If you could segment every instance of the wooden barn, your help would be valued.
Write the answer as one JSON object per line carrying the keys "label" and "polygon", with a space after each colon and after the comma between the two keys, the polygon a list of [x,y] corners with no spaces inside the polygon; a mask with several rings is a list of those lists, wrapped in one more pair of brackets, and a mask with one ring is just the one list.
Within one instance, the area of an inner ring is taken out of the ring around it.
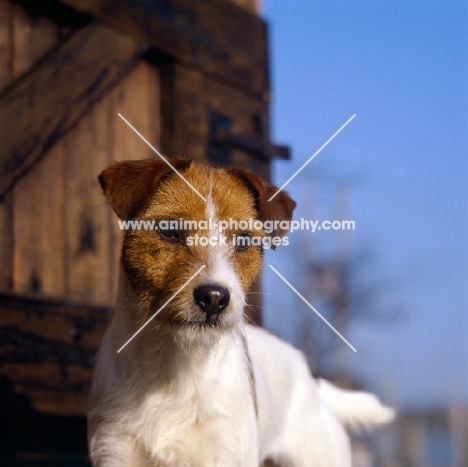
{"label": "wooden barn", "polygon": [[[218,165],[242,164],[268,179],[272,157],[289,157],[287,148],[269,143],[269,91],[267,26],[257,13],[257,0],[0,0],[0,465],[15,466],[87,465],[85,407],[95,353],[110,317],[115,294],[120,231],[97,183],[97,175],[113,161],[154,157],[152,149],[119,117],[121,113],[149,142],[168,156],[184,156]],[[258,311],[251,316],[260,322]]]}

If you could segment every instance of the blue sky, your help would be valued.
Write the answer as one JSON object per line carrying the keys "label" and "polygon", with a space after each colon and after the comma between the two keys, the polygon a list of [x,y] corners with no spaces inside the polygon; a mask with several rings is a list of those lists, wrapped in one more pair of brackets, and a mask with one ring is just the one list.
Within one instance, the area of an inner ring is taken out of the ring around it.
{"label": "blue sky", "polygon": [[[384,307],[386,300],[400,302],[407,311],[405,319],[391,326],[373,323],[358,323],[351,329],[349,338],[359,351],[348,358],[356,374],[376,386],[390,380],[394,381],[395,398],[405,404],[443,404],[449,397],[462,396],[468,401],[468,163],[468,2],[451,0],[441,1],[264,0],[264,17],[270,24],[273,100],[273,140],[293,146],[293,161],[274,163],[274,181],[280,185],[307,159],[353,114],[358,115],[343,131],[287,188],[299,203],[298,215],[310,212],[310,206],[322,205],[321,216],[327,212],[327,190],[319,188],[330,180],[347,180],[351,186],[349,211],[358,228],[348,238],[354,249],[370,244],[376,255],[375,274],[395,281],[395,287],[379,303]],[[288,339],[295,336],[295,319],[283,320],[283,308],[291,307],[291,296],[272,273],[266,272],[265,322]],[[294,280],[300,246],[293,241],[291,247],[267,255],[267,260]],[[329,247],[327,240],[313,239],[314,251],[320,256]],[[311,186],[320,186],[313,193]]]}

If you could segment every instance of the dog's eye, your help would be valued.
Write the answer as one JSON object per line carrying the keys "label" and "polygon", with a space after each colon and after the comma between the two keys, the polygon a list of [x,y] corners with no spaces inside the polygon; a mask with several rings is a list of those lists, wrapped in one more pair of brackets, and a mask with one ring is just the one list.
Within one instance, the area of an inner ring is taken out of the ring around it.
{"label": "dog's eye", "polygon": [[158,231],[160,236],[163,240],[168,241],[172,243],[178,243],[180,240],[181,236],[181,232],[175,229],[161,229],[161,227]]}
{"label": "dog's eye", "polygon": [[236,252],[241,252],[245,251],[250,247],[251,243],[251,236],[246,233],[245,233],[237,235],[234,239],[234,247]]}

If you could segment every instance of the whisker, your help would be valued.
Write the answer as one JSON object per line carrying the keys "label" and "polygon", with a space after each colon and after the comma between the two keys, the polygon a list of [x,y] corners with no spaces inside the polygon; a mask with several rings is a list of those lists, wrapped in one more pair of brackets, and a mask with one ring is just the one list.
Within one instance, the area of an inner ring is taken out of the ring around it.
{"label": "whisker", "polygon": [[255,308],[262,310],[264,309],[264,307],[260,305],[246,304],[246,306],[254,311],[257,311],[252,309]]}
{"label": "whisker", "polygon": [[247,315],[244,315],[244,316],[246,320],[247,321],[251,323],[249,324],[254,324],[254,325],[256,324],[254,320]]}

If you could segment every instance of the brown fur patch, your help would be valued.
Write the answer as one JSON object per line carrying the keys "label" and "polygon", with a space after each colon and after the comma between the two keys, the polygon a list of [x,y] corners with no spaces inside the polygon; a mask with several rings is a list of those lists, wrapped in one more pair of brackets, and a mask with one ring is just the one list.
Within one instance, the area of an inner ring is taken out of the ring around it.
{"label": "brown fur patch", "polygon": [[[104,170],[99,176],[99,181],[106,197],[119,218],[124,219],[132,219],[146,207],[150,200],[152,195],[156,189],[163,177],[173,173],[173,171],[164,161],[157,159],[147,159],[149,160],[127,161],[116,163]],[[178,160],[172,163],[177,170],[182,170],[190,165],[192,161]]]}
{"label": "brown fur patch", "polygon": [[[262,181],[257,175],[243,168],[231,168],[229,171],[230,174],[242,180],[254,195],[259,219],[263,222],[268,220],[275,221],[285,220],[290,221],[292,218],[292,213],[296,204],[285,191],[281,191],[270,202],[269,199],[277,190],[275,186],[267,182]],[[287,231],[283,229],[279,228],[272,234],[282,237]]]}

